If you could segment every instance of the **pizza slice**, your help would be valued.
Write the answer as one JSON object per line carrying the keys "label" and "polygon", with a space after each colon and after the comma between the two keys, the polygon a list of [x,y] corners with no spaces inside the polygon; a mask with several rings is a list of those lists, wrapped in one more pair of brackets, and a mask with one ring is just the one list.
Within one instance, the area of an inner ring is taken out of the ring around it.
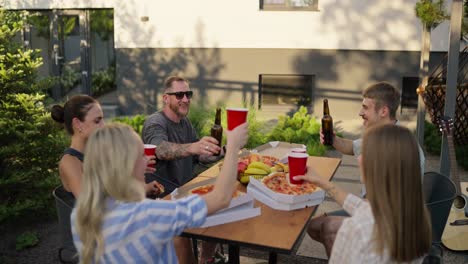
{"label": "pizza slice", "polygon": [[190,191],[193,194],[204,195],[210,192],[214,189],[214,185],[212,184],[209,184],[205,185],[195,188]]}
{"label": "pizza slice", "polygon": [[262,179],[262,183],[268,188],[275,192],[283,194],[292,195],[299,195],[308,194],[313,192],[318,188],[314,184],[307,182],[302,183],[304,184],[297,185],[293,184],[289,184],[286,173],[282,172],[276,172],[278,173],[273,173],[267,176]]}
{"label": "pizza slice", "polygon": [[[204,195],[214,190],[214,185],[212,184],[208,184],[206,185],[200,186],[190,190],[190,193],[193,194]],[[240,190],[235,190],[233,193],[232,199],[233,198],[235,198],[243,194],[243,192],[238,191]]]}

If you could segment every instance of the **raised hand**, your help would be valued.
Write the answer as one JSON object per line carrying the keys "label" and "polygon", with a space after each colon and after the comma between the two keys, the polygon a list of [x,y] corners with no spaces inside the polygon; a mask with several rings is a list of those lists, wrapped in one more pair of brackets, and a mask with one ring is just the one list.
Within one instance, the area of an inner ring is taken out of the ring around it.
{"label": "raised hand", "polygon": [[231,131],[227,131],[227,144],[226,148],[231,148],[239,150],[247,143],[248,137],[248,123],[245,123],[238,126],[234,129]]}

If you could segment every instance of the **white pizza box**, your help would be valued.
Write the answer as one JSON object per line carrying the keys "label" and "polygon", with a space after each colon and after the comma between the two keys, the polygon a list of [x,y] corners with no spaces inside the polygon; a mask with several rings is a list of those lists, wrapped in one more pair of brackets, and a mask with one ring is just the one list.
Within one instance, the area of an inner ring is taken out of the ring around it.
{"label": "white pizza box", "polygon": [[[205,180],[201,181],[188,185],[177,188],[171,193],[171,198],[172,200],[181,198],[186,196],[191,195],[191,190],[198,187],[205,185],[211,184],[215,184],[216,178],[212,178]],[[241,195],[238,196],[232,199],[228,207],[225,208],[220,211],[222,211],[253,201],[253,197],[250,195],[246,193],[241,192]]]}
{"label": "white pizza box", "polygon": [[291,211],[293,210],[305,208],[317,205],[322,203],[323,201],[323,197],[318,197],[314,199],[296,203],[292,204],[282,203],[274,200],[270,197],[261,191],[257,189],[254,185],[249,184],[247,187],[247,193],[252,195],[256,200],[276,210]]}
{"label": "white pizza box", "polygon": [[265,144],[259,146],[251,151],[253,153],[258,153],[262,155],[272,156],[278,158],[280,162],[284,163],[288,163],[287,154],[294,148],[306,148],[306,146],[302,144],[291,143],[279,141],[272,141]]}
{"label": "white pizza box", "polygon": [[232,208],[219,211],[207,217],[205,223],[200,227],[208,227],[222,224],[229,223],[242,220],[255,217],[261,214],[261,208],[259,207],[255,208],[253,200],[248,202]]}
{"label": "white pizza box", "polygon": [[[241,192],[242,194],[232,199],[230,204],[227,208],[220,210],[213,214],[207,217],[205,223],[200,227],[208,227],[232,222],[246,219],[251,218],[257,216],[261,214],[261,207],[254,208],[253,197],[246,193]],[[210,184],[214,184],[217,178],[211,178],[175,189],[171,194],[171,199],[178,199],[187,196],[191,194],[190,190],[205,185]]]}
{"label": "white pizza box", "polygon": [[[325,191],[317,187],[317,190],[309,194],[297,195],[292,195],[277,193],[265,186],[261,180],[258,180],[253,177],[250,177],[249,186],[251,185],[275,201],[287,204],[294,204],[304,202],[311,200],[315,200],[320,199],[322,202],[325,196]],[[288,177],[288,175],[285,176]]]}

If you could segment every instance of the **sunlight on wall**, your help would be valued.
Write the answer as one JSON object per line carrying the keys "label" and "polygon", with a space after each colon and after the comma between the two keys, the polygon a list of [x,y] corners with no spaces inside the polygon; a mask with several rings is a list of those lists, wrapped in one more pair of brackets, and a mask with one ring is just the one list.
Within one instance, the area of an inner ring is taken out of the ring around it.
{"label": "sunlight on wall", "polygon": [[[183,47],[194,48],[198,47],[239,48],[270,48],[315,49],[378,50],[420,50],[421,26],[414,13],[415,0],[399,0],[387,1],[363,0],[359,1],[349,0],[319,0],[319,11],[304,11],[300,12],[288,11],[259,11],[259,0],[244,0],[230,1],[208,0],[200,1],[178,0],[169,1],[163,0],[129,0],[125,1],[109,0],[73,0],[69,1],[53,0],[10,0],[5,3],[7,8],[19,9],[30,8],[48,9],[55,8],[115,8],[115,48],[166,48]],[[448,23],[447,21],[433,31],[432,38],[434,51],[447,50],[448,44]]]}

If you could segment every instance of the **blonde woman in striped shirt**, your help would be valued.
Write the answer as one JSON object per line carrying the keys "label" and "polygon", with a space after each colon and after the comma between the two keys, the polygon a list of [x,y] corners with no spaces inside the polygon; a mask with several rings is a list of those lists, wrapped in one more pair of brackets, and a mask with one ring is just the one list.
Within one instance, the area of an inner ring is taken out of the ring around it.
{"label": "blonde woman in striped shirt", "polygon": [[194,195],[174,201],[145,199],[144,182],[144,174],[148,160],[145,155],[141,139],[129,126],[113,124],[105,126],[97,130],[90,136],[85,150],[84,171],[82,190],[72,214],[72,233],[81,263],[178,263],[174,248],[173,237],[180,234],[185,228],[201,226],[208,215],[227,206],[232,198],[237,174],[237,164],[238,152],[247,140],[247,123],[227,133],[228,143],[225,159],[213,191],[203,196]]}

